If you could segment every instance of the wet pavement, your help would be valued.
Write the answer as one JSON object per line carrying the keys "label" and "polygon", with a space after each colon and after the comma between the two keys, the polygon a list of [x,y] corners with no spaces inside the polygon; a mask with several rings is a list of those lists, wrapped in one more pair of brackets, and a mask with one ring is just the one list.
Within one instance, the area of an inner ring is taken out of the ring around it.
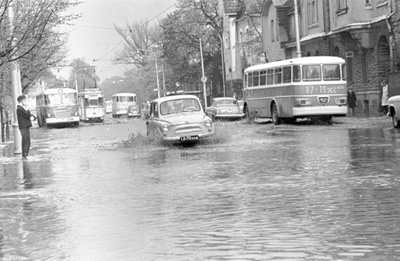
{"label": "wet pavement", "polygon": [[217,122],[217,134],[211,141],[193,146],[163,146],[149,141],[145,136],[145,121],[138,119],[107,119],[104,124],[84,124],[71,128],[32,128],[33,141],[29,161],[24,162],[12,154],[12,148],[3,144],[0,148],[0,260],[400,260],[400,131],[392,128],[389,117],[335,119],[332,125],[300,123],[275,126],[271,124],[248,124],[244,122]]}

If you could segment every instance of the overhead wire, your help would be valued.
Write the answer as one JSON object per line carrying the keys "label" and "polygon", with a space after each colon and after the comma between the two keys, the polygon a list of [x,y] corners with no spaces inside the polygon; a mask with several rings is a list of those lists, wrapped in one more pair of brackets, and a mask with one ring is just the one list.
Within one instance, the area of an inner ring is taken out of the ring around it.
{"label": "overhead wire", "polygon": [[[100,60],[109,54],[117,48],[124,40],[125,39],[121,39],[121,41],[116,44],[112,49],[105,54],[99,58],[97,59],[93,59],[93,63]],[[154,20],[166,12],[177,4],[177,2],[176,2],[163,11],[148,21],[149,22],[153,21]],[[110,29],[112,28],[108,28],[104,27],[101,29]]]}

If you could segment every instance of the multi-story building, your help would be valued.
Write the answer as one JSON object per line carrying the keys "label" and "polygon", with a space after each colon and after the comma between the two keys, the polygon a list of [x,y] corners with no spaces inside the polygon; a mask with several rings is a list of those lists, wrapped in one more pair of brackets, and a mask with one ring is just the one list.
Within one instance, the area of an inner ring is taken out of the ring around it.
{"label": "multi-story building", "polygon": [[234,95],[238,98],[241,98],[243,72],[246,67],[266,61],[261,44],[262,33],[261,28],[261,18],[262,0],[220,0],[221,6],[223,6],[223,52],[225,69],[226,85],[226,96],[230,96]]}
{"label": "multi-story building", "polygon": [[[358,109],[370,113],[378,112],[380,105],[380,82],[384,79],[389,79],[393,86],[397,74],[392,72],[397,70],[395,41],[394,27],[400,27],[396,21],[396,5],[400,5],[394,0],[304,0],[297,1],[301,51],[302,56],[308,56],[331,55],[345,58],[347,63],[347,75],[348,87],[356,92],[359,103]],[[265,0],[262,10],[262,47],[269,61],[273,61],[296,57],[296,27],[294,11],[294,0]]]}

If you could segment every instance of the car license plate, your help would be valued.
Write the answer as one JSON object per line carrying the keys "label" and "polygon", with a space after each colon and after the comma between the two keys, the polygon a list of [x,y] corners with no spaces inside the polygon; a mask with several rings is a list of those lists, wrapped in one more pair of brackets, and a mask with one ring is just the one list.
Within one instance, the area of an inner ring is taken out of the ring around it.
{"label": "car license plate", "polygon": [[182,136],[181,138],[180,136],[180,141],[194,141],[199,140],[199,136]]}

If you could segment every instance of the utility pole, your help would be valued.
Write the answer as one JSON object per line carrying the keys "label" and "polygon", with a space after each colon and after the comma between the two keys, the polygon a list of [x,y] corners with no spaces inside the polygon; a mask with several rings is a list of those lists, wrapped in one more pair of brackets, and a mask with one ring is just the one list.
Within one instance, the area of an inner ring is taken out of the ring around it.
{"label": "utility pole", "polygon": [[301,58],[301,50],[300,41],[299,26],[298,9],[297,4],[297,0],[294,0],[294,8],[295,20],[296,38],[296,45],[297,49],[296,51],[297,57]]}
{"label": "utility pole", "polygon": [[[13,98],[13,120],[12,127],[13,125],[14,143],[14,154],[22,154],[22,146],[21,142],[22,140],[21,135],[19,130],[17,114],[17,97],[22,94],[20,74],[20,68],[18,62],[12,61],[10,64],[11,75],[11,79]],[[14,34],[14,19],[13,2],[9,2],[8,14],[10,34],[12,47],[15,48],[16,40]],[[12,58],[10,59],[15,59],[15,54]]]}
{"label": "utility pole", "polygon": [[202,76],[201,80],[203,83],[203,91],[204,103],[206,109],[207,107],[207,101],[206,84],[207,78],[205,76],[204,63],[203,58],[202,43],[201,38],[199,38],[200,48],[201,60],[202,72]]}

